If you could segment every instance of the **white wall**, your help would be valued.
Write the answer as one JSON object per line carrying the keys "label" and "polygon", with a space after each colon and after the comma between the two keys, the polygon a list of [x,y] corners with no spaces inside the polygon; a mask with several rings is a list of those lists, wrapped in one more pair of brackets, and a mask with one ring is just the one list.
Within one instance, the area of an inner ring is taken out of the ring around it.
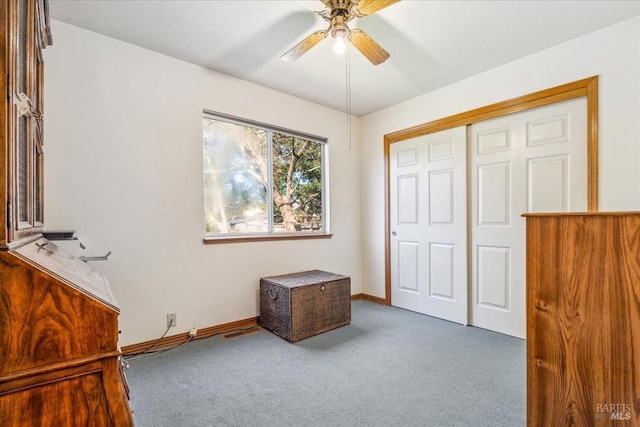
{"label": "white wall", "polygon": [[[88,248],[85,255],[100,255],[111,249],[109,261],[92,264],[107,274],[120,306],[121,346],[157,338],[166,328],[166,313],[177,313],[178,326],[169,335],[187,331],[192,325],[200,328],[258,316],[258,279],[263,276],[313,269],[322,269],[352,276],[352,293],[361,293],[359,205],[359,119],[352,120],[354,138],[350,149],[346,116],[340,112],[74,27],[54,20],[53,25],[54,45],[45,51],[46,183],[45,213],[47,229],[73,229]],[[207,109],[322,136],[329,139],[332,239],[209,245],[204,245],[204,206],[202,164],[202,109]]]}
{"label": "white wall", "polygon": [[[383,135],[489,104],[599,74],[600,210],[640,210],[640,16],[623,22],[353,121],[354,139],[350,150],[345,114],[287,95],[58,22],[53,20],[54,45],[45,51],[46,183],[45,215],[48,229],[74,228],[91,255],[114,251],[108,262],[92,264],[106,272],[121,306],[122,346],[152,339],[164,332],[167,312],[178,313],[178,326],[169,333],[186,332],[191,326],[206,327],[258,315],[258,279],[262,276],[318,268],[352,276],[352,291],[384,297],[384,194]],[[332,240],[321,240],[215,245],[202,245],[204,231],[202,179],[201,113],[203,108],[327,137],[330,142]]]}
{"label": "white wall", "polygon": [[595,75],[599,75],[599,176],[600,210],[640,210],[640,17],[634,18],[481,74],[366,116],[362,118],[361,181],[363,293],[384,297],[384,185],[383,136],[389,133],[505,100]]}

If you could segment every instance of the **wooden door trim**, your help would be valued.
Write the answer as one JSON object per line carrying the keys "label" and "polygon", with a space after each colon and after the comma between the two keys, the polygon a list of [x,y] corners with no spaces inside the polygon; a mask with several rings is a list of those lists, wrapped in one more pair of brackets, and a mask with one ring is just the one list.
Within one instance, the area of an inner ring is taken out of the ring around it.
{"label": "wooden door trim", "polygon": [[598,75],[525,95],[408,128],[384,135],[385,201],[385,303],[391,306],[391,274],[390,259],[391,255],[390,228],[390,148],[391,144],[420,136],[474,123],[559,102],[586,96],[587,108],[587,204],[588,212],[598,212]]}

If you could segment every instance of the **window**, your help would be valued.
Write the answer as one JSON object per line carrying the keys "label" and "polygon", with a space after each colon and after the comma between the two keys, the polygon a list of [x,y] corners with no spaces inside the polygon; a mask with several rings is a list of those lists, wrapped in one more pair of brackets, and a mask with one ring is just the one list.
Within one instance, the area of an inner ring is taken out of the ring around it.
{"label": "window", "polygon": [[206,237],[211,238],[247,238],[256,237],[287,238],[319,235],[328,236],[326,189],[326,139],[230,117],[215,113],[205,112],[203,118],[204,175]]}

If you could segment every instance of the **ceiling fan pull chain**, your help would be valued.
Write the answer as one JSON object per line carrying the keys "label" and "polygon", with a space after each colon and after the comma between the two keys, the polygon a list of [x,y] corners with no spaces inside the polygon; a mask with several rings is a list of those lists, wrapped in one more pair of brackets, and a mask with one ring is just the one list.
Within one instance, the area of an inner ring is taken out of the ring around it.
{"label": "ceiling fan pull chain", "polygon": [[350,150],[352,149],[351,114],[351,92],[350,69],[350,49],[347,49],[345,57],[346,69],[346,106],[347,120],[349,139],[349,146]]}

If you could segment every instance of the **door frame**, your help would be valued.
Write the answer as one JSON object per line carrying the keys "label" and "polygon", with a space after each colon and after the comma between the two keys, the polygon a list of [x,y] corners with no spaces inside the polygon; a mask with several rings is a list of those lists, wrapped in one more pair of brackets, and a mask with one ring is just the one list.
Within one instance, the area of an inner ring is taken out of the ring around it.
{"label": "door frame", "polygon": [[384,135],[385,200],[385,305],[391,305],[391,245],[390,232],[391,228],[390,219],[390,148],[391,144],[420,136],[474,123],[576,98],[586,97],[587,107],[587,208],[588,212],[598,212],[598,75],[587,78],[482,107]]}

